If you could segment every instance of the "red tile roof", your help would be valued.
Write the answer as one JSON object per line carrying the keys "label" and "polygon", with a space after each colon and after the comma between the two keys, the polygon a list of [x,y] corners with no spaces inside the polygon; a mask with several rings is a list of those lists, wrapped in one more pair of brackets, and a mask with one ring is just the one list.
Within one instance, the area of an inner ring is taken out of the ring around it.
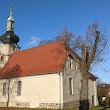
{"label": "red tile roof", "polygon": [[[60,43],[62,42],[52,42],[54,43],[47,44],[33,48],[17,52],[15,52],[9,60],[8,62],[1,71],[0,76],[6,75],[7,73],[7,76],[10,72],[10,76],[23,76],[39,74],[49,73],[50,71],[50,73],[55,72],[59,72],[62,68],[65,63],[66,59],[68,55],[68,52],[64,48],[63,44]],[[15,73],[16,71],[16,75]],[[13,71],[15,72],[12,72]]]}
{"label": "red tile roof", "polygon": [[[64,67],[67,57],[69,54],[69,53],[64,47],[64,46],[62,42],[52,42],[54,43],[47,44],[33,48],[16,52],[12,55],[8,62],[1,71],[0,73],[0,77],[5,78],[11,76],[9,77],[24,76],[40,74],[51,73],[60,72],[63,67]],[[70,52],[78,59],[81,59],[73,50],[69,47]]]}

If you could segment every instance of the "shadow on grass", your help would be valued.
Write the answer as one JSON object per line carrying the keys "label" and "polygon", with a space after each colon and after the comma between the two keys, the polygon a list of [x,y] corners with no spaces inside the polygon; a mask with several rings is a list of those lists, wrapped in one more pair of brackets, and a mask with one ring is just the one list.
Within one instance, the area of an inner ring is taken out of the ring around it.
{"label": "shadow on grass", "polygon": [[106,110],[108,108],[106,107],[102,108],[99,110]]}
{"label": "shadow on grass", "polygon": [[104,106],[104,107],[99,110],[107,110],[109,108],[110,108],[110,107],[109,107]]}

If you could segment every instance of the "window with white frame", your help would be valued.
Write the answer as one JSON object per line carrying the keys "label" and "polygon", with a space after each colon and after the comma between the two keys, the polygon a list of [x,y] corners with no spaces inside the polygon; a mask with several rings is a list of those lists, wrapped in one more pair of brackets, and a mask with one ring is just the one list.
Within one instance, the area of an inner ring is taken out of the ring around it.
{"label": "window with white frame", "polygon": [[73,85],[73,78],[69,78],[69,86],[70,94],[71,96],[74,92]]}
{"label": "window with white frame", "polygon": [[6,96],[6,83],[7,82],[3,83],[3,96]]}
{"label": "window with white frame", "polygon": [[75,71],[79,70],[78,69],[78,63],[76,61],[75,66]]}
{"label": "window with white frame", "polygon": [[20,96],[21,94],[21,90],[22,82],[20,81],[18,81],[18,83],[17,87],[18,85],[17,90],[17,96]]}
{"label": "window with white frame", "polygon": [[77,66],[76,61],[74,61],[73,70],[76,71],[77,70]]}
{"label": "window with white frame", "polygon": [[76,62],[71,56],[70,58],[70,70],[76,71],[77,69]]}
{"label": "window with white frame", "polygon": [[73,60],[71,56],[70,59],[70,70],[73,70]]}

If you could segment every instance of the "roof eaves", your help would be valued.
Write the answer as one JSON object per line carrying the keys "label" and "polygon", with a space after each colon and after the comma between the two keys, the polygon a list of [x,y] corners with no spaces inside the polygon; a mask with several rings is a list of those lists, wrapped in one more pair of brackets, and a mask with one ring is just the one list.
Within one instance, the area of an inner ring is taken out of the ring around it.
{"label": "roof eaves", "polygon": [[1,77],[0,79],[4,79],[15,78],[24,77],[35,76],[42,75],[53,74],[57,74],[59,72],[45,72],[47,73],[43,73],[33,74],[25,75],[19,76],[21,75],[17,76],[13,76],[8,78],[3,77],[5,78]]}

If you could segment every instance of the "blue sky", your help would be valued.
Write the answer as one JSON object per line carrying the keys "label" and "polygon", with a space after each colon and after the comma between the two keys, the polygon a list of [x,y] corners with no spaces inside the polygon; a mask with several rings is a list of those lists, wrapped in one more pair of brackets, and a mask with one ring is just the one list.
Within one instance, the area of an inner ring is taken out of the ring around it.
{"label": "blue sky", "polygon": [[[105,28],[107,32],[108,36],[110,36],[110,9],[110,0],[0,0],[0,35],[4,34],[6,31],[6,23],[7,19],[9,16],[9,7],[11,3],[13,6],[13,16],[15,20],[15,34],[19,36],[20,40],[19,44],[21,47],[21,49],[25,49],[29,48],[34,47],[38,44],[40,40],[45,39],[50,39],[55,36],[59,34],[62,30],[65,25],[77,35],[79,35],[84,36],[86,32],[87,26],[95,21],[99,21],[101,25],[103,25]],[[97,65],[97,70],[93,70],[93,74],[98,75],[102,80],[110,83],[109,77],[110,79],[110,66],[109,68],[110,63],[109,56],[107,56],[107,60],[98,66]],[[103,69],[107,68],[106,69],[106,70]]]}

